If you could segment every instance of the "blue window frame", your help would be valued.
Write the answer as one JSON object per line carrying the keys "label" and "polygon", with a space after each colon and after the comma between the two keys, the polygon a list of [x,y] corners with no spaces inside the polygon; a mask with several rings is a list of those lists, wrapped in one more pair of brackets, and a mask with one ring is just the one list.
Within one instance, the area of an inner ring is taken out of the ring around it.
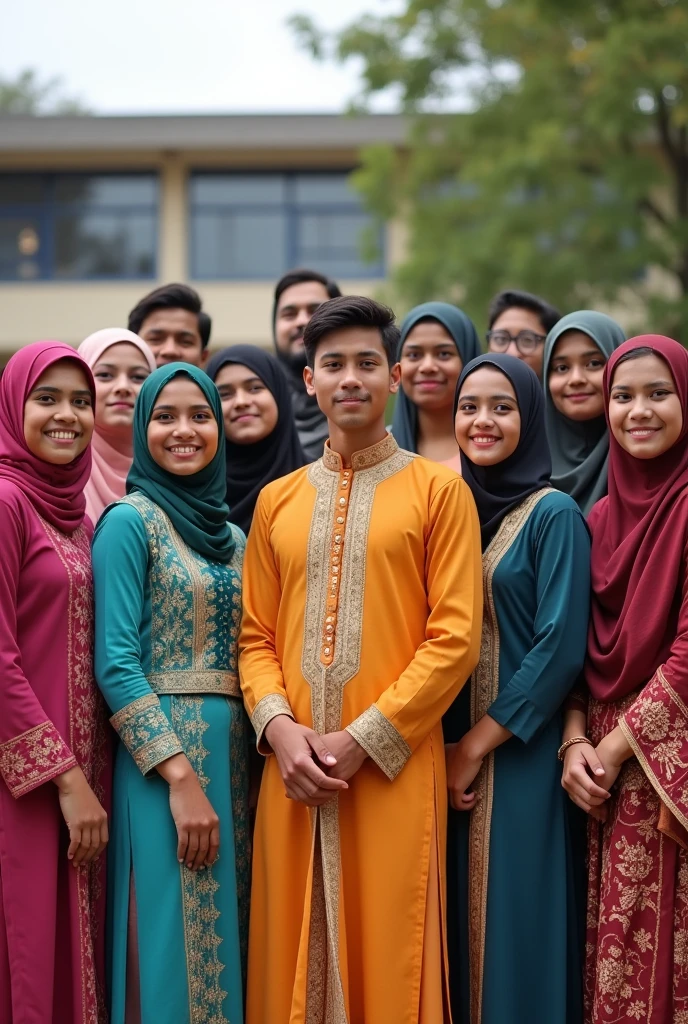
{"label": "blue window frame", "polygon": [[0,281],[71,280],[107,280],[152,279],[156,277],[159,190],[157,173],[75,173],[53,174],[29,173],[1,173],[0,178]]}
{"label": "blue window frame", "polygon": [[[384,276],[384,235],[364,210],[360,198],[351,187],[348,172],[199,172],[192,173],[189,184],[190,250],[191,277],[197,280],[229,280],[274,279],[293,266],[311,266],[332,277],[353,278],[378,278]],[[366,261],[362,254],[364,240],[369,244],[372,238],[377,254],[373,262]]]}

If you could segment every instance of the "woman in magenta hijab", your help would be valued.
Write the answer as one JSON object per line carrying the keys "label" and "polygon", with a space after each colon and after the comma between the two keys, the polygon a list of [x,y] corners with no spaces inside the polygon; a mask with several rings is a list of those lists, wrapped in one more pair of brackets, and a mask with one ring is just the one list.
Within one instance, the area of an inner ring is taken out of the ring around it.
{"label": "woman in magenta hijab", "polygon": [[126,492],[126,479],[133,460],[133,417],[135,400],[144,381],[156,368],[154,355],[146,343],[136,334],[123,328],[107,328],[93,333],[82,342],[78,350],[91,369],[95,382],[96,393],[95,426],[92,442],[92,464],[91,475],[85,487],[86,511],[94,526],[107,505],[124,497]]}
{"label": "woman in magenta hijab", "polygon": [[40,342],[25,348],[11,358],[0,381],[0,698],[0,1021],[4,1024],[93,1024],[104,1021],[102,980],[104,916],[104,866],[99,857],[107,841],[107,722],[93,677],[92,594],[90,547],[92,529],[85,515],[84,487],[91,470],[90,440],[93,431],[94,383],[89,367],[70,347],[57,342]]}

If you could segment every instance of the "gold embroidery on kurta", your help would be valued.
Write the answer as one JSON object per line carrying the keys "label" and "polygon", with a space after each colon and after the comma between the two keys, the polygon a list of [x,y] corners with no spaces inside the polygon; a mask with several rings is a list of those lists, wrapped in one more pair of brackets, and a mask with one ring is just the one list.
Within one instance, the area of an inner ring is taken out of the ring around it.
{"label": "gold embroidery on kurta", "polygon": [[[486,758],[473,786],[477,796],[476,805],[471,813],[469,831],[469,944],[471,1021],[481,1021],[489,872],[489,853],[494,780],[494,754],[490,753]],[[499,529],[483,554],[483,586],[484,606],[480,658],[471,680],[471,722],[474,726],[486,713],[499,694],[499,679],[500,640],[492,584],[495,571],[527,522],[532,512],[541,499],[551,492],[551,487],[533,493],[504,518]]]}
{"label": "gold embroidery on kurta", "polygon": [[266,727],[273,718],[283,714],[293,719],[293,713],[286,696],[279,694],[268,694],[255,705],[251,718],[251,722],[256,734],[258,751],[262,753],[269,753],[271,749],[263,744],[263,734]]}
{"label": "gold embroidery on kurta", "polygon": [[396,728],[379,710],[376,706],[372,705],[350,724],[346,729],[364,749],[391,781],[395,779],[406,763],[411,755],[411,749]]}
{"label": "gold embroidery on kurta", "polygon": [[[380,483],[404,469],[416,457],[400,450],[389,434],[380,443],[353,456],[351,471],[344,468],[339,455],[326,447],[324,457],[309,468],[308,478],[316,491],[307,551],[307,587],[302,656],[302,674],[311,688],[312,727],[321,734],[340,729],[343,688],[360,670],[367,544],[375,491]],[[338,804],[336,798],[312,813],[314,858],[312,879],[306,1021],[321,1024],[348,1024],[339,963],[339,913],[340,853]]]}

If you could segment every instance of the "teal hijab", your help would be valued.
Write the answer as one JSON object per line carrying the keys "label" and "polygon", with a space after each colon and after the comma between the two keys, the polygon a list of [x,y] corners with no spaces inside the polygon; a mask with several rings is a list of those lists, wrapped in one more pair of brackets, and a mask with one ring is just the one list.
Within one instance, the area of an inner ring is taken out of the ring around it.
{"label": "teal hijab", "polygon": [[[203,370],[186,363],[176,362],[159,368],[146,379],[137,398],[134,415],[134,457],[127,479],[127,493],[141,492],[162,509],[187,545],[206,558],[227,564],[234,554],[235,540],[228,520],[229,510],[224,500],[226,487],[225,446],[221,400],[215,384]],[[179,476],[162,469],[151,455],[148,447],[147,432],[156,401],[162,389],[174,378],[184,374],[200,388],[208,402],[218,425],[219,442],[217,451],[211,462],[199,472],[190,476]]]}
{"label": "teal hijab", "polygon": [[567,331],[578,330],[589,336],[608,360],[612,354],[625,340],[624,330],[613,319],[596,311],[584,310],[569,314],[560,319],[548,335],[545,344],[543,364],[543,373],[545,397],[545,420],[553,467],[551,485],[568,494],[577,502],[586,517],[595,503],[607,494],[607,469],[609,445],[607,424],[604,414],[593,420],[580,422],[569,419],[557,410],[552,400],[549,388],[549,368],[556,343]]}
{"label": "teal hijab", "polygon": [[[429,319],[439,322],[450,335],[459,353],[464,367],[481,353],[481,346],[475,326],[469,317],[456,306],[447,303],[434,301],[424,303],[413,308],[404,319],[401,325],[397,358],[400,359],[404,343],[410,332],[420,321]],[[408,451],[417,452],[417,426],[418,422],[417,407],[401,389],[398,395],[394,411],[391,431],[399,446]]]}

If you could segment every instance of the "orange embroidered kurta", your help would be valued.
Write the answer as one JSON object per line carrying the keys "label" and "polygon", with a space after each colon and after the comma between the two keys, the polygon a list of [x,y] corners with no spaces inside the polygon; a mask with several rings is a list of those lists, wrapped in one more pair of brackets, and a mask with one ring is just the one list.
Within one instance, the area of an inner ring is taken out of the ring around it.
{"label": "orange embroidered kurta", "polygon": [[343,793],[318,810],[287,799],[275,756],[268,756],[259,799],[255,836],[246,1024],[438,1024],[449,1020],[443,916],[446,809],[446,785],[441,717],[472,672],[479,655],[482,602],[480,536],[471,491],[452,470],[400,450],[391,435],[378,444],[354,455],[351,470],[327,447],[323,459],[266,487],[258,500],[244,562],[244,608],[240,642],[240,681],[262,753],[270,754],[262,733],[272,717],[283,713],[323,734],[346,727],[370,756]]}

